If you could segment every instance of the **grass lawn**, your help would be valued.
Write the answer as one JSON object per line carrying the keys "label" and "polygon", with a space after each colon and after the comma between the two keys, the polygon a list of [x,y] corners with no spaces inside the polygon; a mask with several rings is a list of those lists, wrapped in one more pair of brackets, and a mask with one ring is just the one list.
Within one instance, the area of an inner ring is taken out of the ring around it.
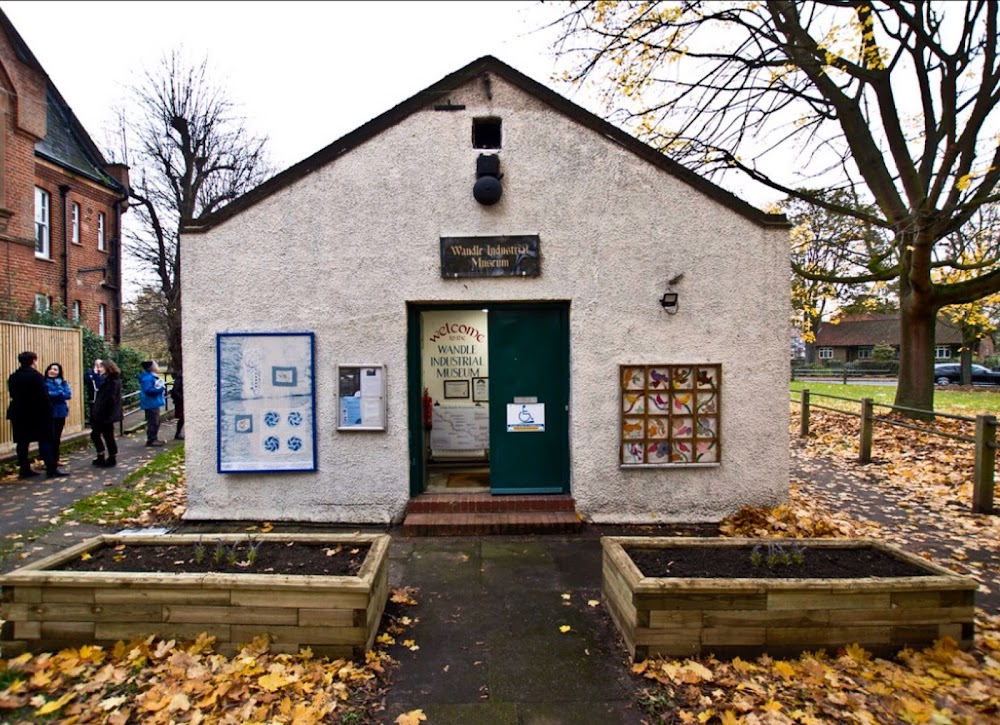
{"label": "grass lawn", "polygon": [[[791,381],[790,388],[794,399],[799,401],[799,390],[808,389],[812,395],[836,396],[840,398],[849,398],[851,401],[825,398],[814,399],[814,402],[831,407],[856,412],[860,412],[860,402],[862,398],[872,398],[876,404],[893,405],[896,389],[895,385],[863,385],[806,381]],[[934,397],[934,409],[938,412],[974,417],[980,414],[1000,415],[1000,389],[988,388],[978,388],[972,391],[964,390],[936,390]],[[886,410],[880,410],[878,414],[886,414]]]}

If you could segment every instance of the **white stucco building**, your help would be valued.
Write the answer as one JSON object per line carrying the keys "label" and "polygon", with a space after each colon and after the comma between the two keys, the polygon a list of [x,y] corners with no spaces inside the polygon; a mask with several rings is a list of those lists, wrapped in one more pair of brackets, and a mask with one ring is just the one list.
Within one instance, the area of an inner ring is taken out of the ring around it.
{"label": "white stucco building", "polygon": [[714,521],[746,504],[771,505],[785,499],[788,487],[788,228],[783,216],[765,214],[492,57],[484,57],[448,76],[186,230],[182,238],[189,519],[256,519],[362,523],[399,522],[411,500],[461,474],[491,496],[551,494],[571,495],[581,516],[594,522]]}

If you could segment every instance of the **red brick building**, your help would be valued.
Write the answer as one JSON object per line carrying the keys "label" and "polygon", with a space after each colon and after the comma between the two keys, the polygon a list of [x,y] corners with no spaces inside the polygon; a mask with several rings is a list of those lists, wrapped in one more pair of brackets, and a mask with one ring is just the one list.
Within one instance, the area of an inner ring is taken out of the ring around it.
{"label": "red brick building", "polygon": [[66,316],[117,345],[121,335],[121,216],[127,209],[128,170],[124,165],[108,163],[5,14],[0,10],[0,258],[0,318],[27,321],[33,310],[65,310]]}

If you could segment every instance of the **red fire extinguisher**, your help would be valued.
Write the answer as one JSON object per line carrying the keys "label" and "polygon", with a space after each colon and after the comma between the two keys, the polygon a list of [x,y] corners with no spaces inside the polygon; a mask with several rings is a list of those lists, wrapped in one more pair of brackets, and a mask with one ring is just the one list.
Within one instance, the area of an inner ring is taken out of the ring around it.
{"label": "red fire extinguisher", "polygon": [[422,403],[423,405],[423,420],[425,429],[429,430],[432,428],[433,406],[433,401],[429,393],[428,388],[425,387],[423,391]]}

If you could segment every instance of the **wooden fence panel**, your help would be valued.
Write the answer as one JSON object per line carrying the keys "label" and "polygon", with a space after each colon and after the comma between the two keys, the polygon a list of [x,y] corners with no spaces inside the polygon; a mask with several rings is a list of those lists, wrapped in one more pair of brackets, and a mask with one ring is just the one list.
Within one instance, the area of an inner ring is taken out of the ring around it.
{"label": "wooden fence panel", "polygon": [[0,321],[0,383],[2,387],[0,394],[0,456],[12,453],[14,449],[10,424],[6,417],[9,396],[6,385],[7,378],[18,368],[17,356],[20,352],[30,350],[39,355],[38,368],[42,374],[49,363],[56,362],[61,364],[72,391],[72,399],[68,402],[69,412],[64,431],[64,437],[82,431],[84,422],[84,397],[82,330],[78,328],[59,328]]}

